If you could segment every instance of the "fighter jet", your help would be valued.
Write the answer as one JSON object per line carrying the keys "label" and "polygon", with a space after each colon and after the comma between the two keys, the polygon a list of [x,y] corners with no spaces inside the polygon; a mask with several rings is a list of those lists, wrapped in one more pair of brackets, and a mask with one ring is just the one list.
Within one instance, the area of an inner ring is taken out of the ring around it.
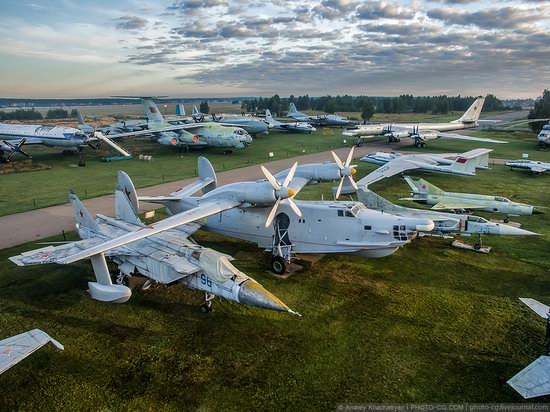
{"label": "fighter jet", "polygon": [[533,214],[542,213],[530,205],[522,203],[514,202],[502,196],[495,196],[465,193],[446,192],[434,185],[423,179],[414,180],[414,179],[406,175],[405,180],[411,188],[411,198],[404,198],[400,200],[411,200],[418,203],[432,205],[432,210],[445,210],[459,212],[468,212],[477,210],[489,212],[501,213],[512,216],[532,215]]}
{"label": "fighter jet", "polygon": [[410,219],[370,210],[359,202],[315,201],[299,201],[293,199],[302,187],[309,183],[347,179],[353,174],[351,165],[341,167],[336,163],[319,163],[292,167],[273,176],[266,168],[262,167],[265,179],[254,182],[239,182],[217,187],[214,169],[206,158],[199,158],[199,187],[204,186],[202,196],[191,196],[191,191],[177,191],[167,196],[149,197],[139,197],[139,200],[161,204],[166,207],[168,214],[176,216],[187,213],[215,201],[222,201],[229,206],[222,211],[207,218],[204,228],[217,233],[256,243],[260,248],[272,253],[271,268],[276,273],[283,273],[295,254],[325,254],[329,253],[352,254],[373,258],[389,256],[416,236],[416,232],[405,228],[418,226],[424,230],[433,229],[433,222],[428,219]]}
{"label": "fighter jet", "polygon": [[285,123],[278,121],[273,118],[269,109],[266,109],[265,120],[269,128],[285,132],[304,133],[312,134],[317,129],[310,124],[306,122],[285,122]]}
{"label": "fighter jet", "polygon": [[530,298],[519,298],[524,303],[539,316],[546,320],[546,335],[545,354],[538,358],[506,382],[519,393],[523,398],[528,399],[550,394],[550,308],[538,301]]}
{"label": "fighter jet", "polygon": [[202,122],[209,118],[213,122],[215,122],[227,126],[239,126],[252,136],[255,136],[259,134],[269,134],[269,128],[263,120],[255,117],[242,115],[225,115],[217,116],[214,114],[209,115],[209,114],[200,113],[195,105],[193,107],[192,117],[198,122]]}
{"label": "fighter jet", "polygon": [[310,116],[305,114],[297,110],[294,103],[289,103],[289,110],[287,116],[293,118],[298,121],[302,122],[306,122],[314,125],[323,126],[348,126],[352,122],[345,117],[333,114]]}
{"label": "fighter jet", "polygon": [[232,149],[245,149],[252,141],[252,137],[242,128],[235,125],[224,125],[214,122],[180,124],[172,125],[165,120],[154,101],[155,97],[131,96],[112,96],[114,97],[137,98],[141,99],[148,119],[148,130],[143,130],[117,134],[109,136],[113,139],[129,136],[153,135],[160,144],[173,146],[183,149],[214,147],[224,148],[224,154],[232,153]]}
{"label": "fighter jet", "polygon": [[489,154],[492,150],[490,149],[475,149],[461,154],[407,154],[380,152],[372,153],[368,154],[359,160],[369,163],[378,164],[383,166],[375,170],[356,183],[360,186],[367,186],[382,179],[410,170],[416,170],[466,176],[475,176],[477,168],[487,169]]}
{"label": "fighter jet", "polygon": [[505,162],[505,166],[509,166],[512,170],[515,168],[528,169],[532,171],[533,173],[540,174],[544,172],[550,171],[550,163],[546,162],[537,161],[522,159],[518,160]]}
{"label": "fighter jet", "polygon": [[550,146],[550,121],[549,123],[543,126],[540,132],[537,137],[539,142],[539,147],[544,149]]}
{"label": "fighter jet", "polygon": [[1,340],[0,341],[0,374],[21,361],[40,348],[50,342],[59,350],[64,350],[64,347],[57,341],[41,330],[36,329]]}
{"label": "fighter jet", "polygon": [[130,156],[130,154],[121,147],[99,132],[86,133],[76,128],[61,126],[28,125],[18,124],[6,124],[0,123],[0,162],[9,161],[15,153],[19,153],[29,158],[32,157],[22,149],[22,145],[43,145],[49,147],[59,147],[65,149],[81,151],[87,146],[94,148],[100,142],[104,142],[120,153],[124,156]]}
{"label": "fighter jet", "polygon": [[[357,192],[358,200],[364,204],[367,208],[408,218],[429,219],[434,222],[434,227],[432,231],[419,231],[425,235],[434,235],[445,236],[459,234],[462,236],[467,236],[478,235],[479,241],[474,245],[474,249],[478,250],[481,246],[481,235],[488,234],[495,235],[518,236],[528,236],[537,234],[511,225],[503,224],[489,221],[481,217],[472,215],[448,213],[438,211],[412,208],[395,205],[383,197],[368,189],[360,187]],[[415,229],[408,226],[408,230]]]}
{"label": "fighter jet", "polygon": [[[99,215],[94,219],[75,194],[71,192],[69,198],[73,207],[77,231],[82,240],[68,243],[58,246],[49,246],[10,257],[11,261],[21,266],[52,263],[69,264],[87,258],[91,260],[96,282],[88,282],[89,292],[93,299],[106,302],[123,303],[129,300],[132,291],[123,282],[124,278],[139,275],[162,284],[172,284],[178,282],[189,288],[205,292],[205,303],[200,307],[203,313],[210,311],[213,297],[220,296],[239,303],[266,309],[296,314],[257,282],[240,271],[230,263],[231,256],[198,245],[189,237],[201,227],[193,221],[218,213],[236,204],[234,199],[227,198],[205,202],[192,210],[153,224],[145,225],[139,218],[133,205],[138,205],[133,184],[125,172],[118,172],[118,185],[115,191],[115,218]],[[120,274],[117,278],[119,284],[113,284],[105,257],[109,257],[118,267]],[[182,189],[183,193],[200,189],[200,185],[195,184]],[[200,182],[207,185],[213,183],[209,178]]]}
{"label": "fighter jet", "polygon": [[508,142],[492,139],[475,137],[452,133],[443,133],[450,131],[472,128],[479,126],[478,120],[485,100],[484,96],[479,96],[463,115],[459,119],[446,123],[397,123],[377,124],[359,125],[355,128],[344,131],[342,135],[351,136],[368,136],[383,135],[387,137],[389,142],[398,142],[402,138],[408,137],[413,139],[415,147],[425,147],[426,141],[441,138],[476,141],[491,143],[506,143]]}

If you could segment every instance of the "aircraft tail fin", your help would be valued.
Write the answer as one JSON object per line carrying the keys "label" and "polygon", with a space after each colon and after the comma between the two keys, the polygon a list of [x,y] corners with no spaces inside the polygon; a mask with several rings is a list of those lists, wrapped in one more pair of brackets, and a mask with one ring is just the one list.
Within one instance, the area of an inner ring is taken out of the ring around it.
{"label": "aircraft tail fin", "polygon": [[69,199],[73,208],[73,210],[76,222],[79,226],[86,227],[90,228],[97,231],[99,228],[93,217],[75,193],[71,190],[69,193]]}
{"label": "aircraft tail fin", "polygon": [[192,111],[192,115],[197,115],[199,114],[199,110],[198,110],[196,105],[193,105]]}
{"label": "aircraft tail fin", "polygon": [[481,169],[489,169],[489,153],[493,150],[491,149],[477,148],[479,149],[474,149],[469,151],[462,154],[463,157],[475,159],[475,167]]}
{"label": "aircraft tail fin", "polygon": [[395,208],[395,205],[386,199],[374,192],[366,188],[360,187],[357,191],[357,196],[359,201],[364,204],[367,208],[377,210],[385,211],[389,211]]}
{"label": "aircraft tail fin", "polygon": [[472,104],[460,118],[451,122],[452,123],[474,123],[478,120],[484,104],[485,97],[479,95]]}
{"label": "aircraft tail fin", "polygon": [[144,110],[149,122],[151,123],[164,124],[164,119],[158,108],[156,104],[153,100],[148,98],[144,98],[143,101]]}
{"label": "aircraft tail fin", "polygon": [[134,215],[137,216],[139,212],[139,202],[136,190],[132,180],[131,179],[128,174],[123,171],[119,171],[117,175],[117,191],[121,191],[125,196],[128,200],[131,207]]}
{"label": "aircraft tail fin", "polygon": [[265,114],[265,119],[269,126],[275,125],[276,123],[269,109],[266,109]]}
{"label": "aircraft tail fin", "polygon": [[115,218],[129,223],[142,226],[142,222],[139,217],[134,210],[129,198],[124,191],[124,187],[117,186],[115,193]]}
{"label": "aircraft tail fin", "polygon": [[79,110],[77,108],[76,112],[77,114],[78,124],[81,126],[86,126],[87,124],[84,118]]}
{"label": "aircraft tail fin", "polygon": [[458,172],[463,172],[473,174],[475,174],[476,164],[476,160],[471,158],[467,158],[462,156],[460,156],[448,167],[452,170]]}
{"label": "aircraft tail fin", "polygon": [[410,187],[413,193],[426,195],[431,194],[440,194],[444,193],[444,191],[432,184],[423,179],[414,180],[414,179],[408,176],[405,176],[405,180]]}
{"label": "aircraft tail fin", "polygon": [[289,105],[289,108],[288,113],[291,114],[297,113],[298,111],[294,103],[292,101]]}
{"label": "aircraft tail fin", "polygon": [[181,116],[186,116],[185,108],[183,104],[179,103],[177,104],[176,105],[176,115]]}
{"label": "aircraft tail fin", "polygon": [[202,188],[203,194],[205,194],[209,192],[217,187],[217,179],[215,171],[212,165],[209,160],[205,157],[200,156],[198,159],[198,174],[200,180],[205,181],[211,180],[211,182],[207,185]]}

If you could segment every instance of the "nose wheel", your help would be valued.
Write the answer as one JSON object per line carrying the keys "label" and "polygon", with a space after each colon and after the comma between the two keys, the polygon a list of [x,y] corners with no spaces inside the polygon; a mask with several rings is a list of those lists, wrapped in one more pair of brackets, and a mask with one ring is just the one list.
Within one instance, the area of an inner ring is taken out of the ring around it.
{"label": "nose wheel", "polygon": [[215,295],[207,293],[205,293],[205,303],[200,306],[200,312],[204,314],[206,314],[212,311],[212,306],[213,302],[212,302],[215,296]]}
{"label": "nose wheel", "polygon": [[271,269],[275,274],[280,275],[284,274],[286,272],[287,268],[287,261],[281,256],[273,256],[271,260]]}

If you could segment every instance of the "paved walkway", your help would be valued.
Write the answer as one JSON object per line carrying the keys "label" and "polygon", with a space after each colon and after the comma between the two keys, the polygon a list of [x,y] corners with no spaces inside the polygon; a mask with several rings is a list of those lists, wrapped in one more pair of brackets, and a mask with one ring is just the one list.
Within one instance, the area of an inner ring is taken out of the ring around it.
{"label": "paved walkway", "polygon": [[[16,214],[0,217],[0,249],[5,248],[59,234],[63,231],[74,231],[74,223],[72,207],[68,203]],[[287,168],[297,161],[301,164],[329,161],[334,161],[329,151],[317,153],[263,163],[273,174]],[[216,173],[220,185],[239,181],[256,180],[264,177],[258,164]],[[100,213],[109,216],[114,216],[114,194],[86,200],[83,202],[92,214]],[[165,195],[193,182],[196,178],[190,178],[140,189],[138,191],[139,195],[150,196]],[[396,150],[396,143],[389,146],[382,142],[376,142],[355,148],[354,158],[358,159],[368,153],[379,151],[391,151]],[[349,152],[350,148],[341,148],[333,150],[344,162]],[[160,207],[157,205],[142,203],[141,211],[151,210]],[[398,145],[410,145],[410,140],[403,139]],[[492,159],[491,162],[502,163],[500,159]]]}

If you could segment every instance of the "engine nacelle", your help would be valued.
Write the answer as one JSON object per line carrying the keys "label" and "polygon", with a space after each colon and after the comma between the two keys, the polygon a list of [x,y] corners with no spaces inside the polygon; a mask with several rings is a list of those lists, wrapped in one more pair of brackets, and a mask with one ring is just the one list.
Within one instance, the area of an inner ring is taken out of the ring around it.
{"label": "engine nacelle", "polygon": [[294,177],[300,177],[305,178],[311,181],[317,181],[322,182],[333,181],[341,179],[341,173],[339,168],[336,163],[325,163],[321,164],[307,164],[298,166]]}
{"label": "engine nacelle", "polygon": [[131,289],[126,286],[122,285],[105,285],[95,282],[88,282],[89,292],[92,298],[99,301],[117,303],[124,303],[128,301],[131,296]]}

